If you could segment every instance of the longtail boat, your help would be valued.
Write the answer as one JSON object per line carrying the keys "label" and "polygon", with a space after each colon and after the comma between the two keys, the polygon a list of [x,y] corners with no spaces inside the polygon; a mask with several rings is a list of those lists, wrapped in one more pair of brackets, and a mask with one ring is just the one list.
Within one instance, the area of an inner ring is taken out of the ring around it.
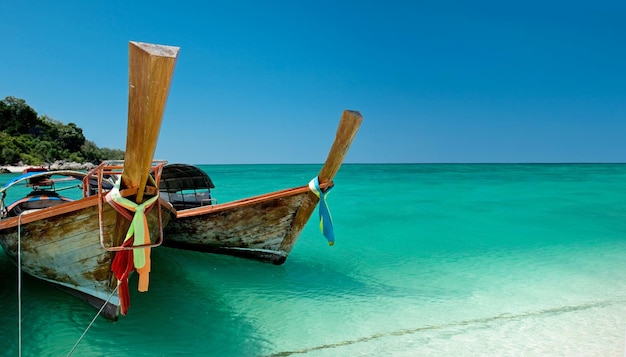
{"label": "longtail boat", "polygon": [[333,180],[343,161],[362,121],[360,112],[345,110],[342,115],[335,139],[325,163],[317,177],[307,185],[278,191],[225,203],[218,203],[211,197],[210,190],[215,187],[209,175],[194,166],[179,164],[166,165],[163,170],[160,186],[161,197],[170,203],[176,212],[176,218],[165,227],[163,245],[175,248],[237,256],[281,265],[285,262],[300,234],[319,202],[320,204],[321,227],[330,244],[334,243],[332,224],[325,200],[325,194],[333,185]]}
{"label": "longtail boat", "polygon": [[[150,249],[162,242],[162,226],[170,220],[170,214],[159,201],[158,182],[164,163],[153,163],[153,157],[178,51],[178,47],[129,42],[129,93],[127,139],[125,161],[106,161],[91,171],[83,174],[76,172],[48,172],[36,170],[8,183],[1,189],[0,244],[8,256],[18,264],[22,272],[51,283],[101,309],[101,315],[115,321],[120,313],[125,315],[129,306],[128,289],[128,275],[135,270],[139,275],[139,291],[146,291],[150,266]],[[55,178],[60,175],[79,179],[82,193],[77,199],[61,196],[56,187],[65,185]],[[33,192],[13,204],[4,204],[7,190],[21,182],[29,184]]]}

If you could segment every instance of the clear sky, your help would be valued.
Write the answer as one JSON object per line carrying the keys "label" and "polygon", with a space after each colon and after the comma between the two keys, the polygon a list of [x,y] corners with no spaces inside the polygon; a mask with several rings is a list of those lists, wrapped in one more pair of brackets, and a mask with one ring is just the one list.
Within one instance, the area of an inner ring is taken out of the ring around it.
{"label": "clear sky", "polygon": [[626,1],[394,1],[128,1],[23,1],[0,1],[0,97],[13,96],[24,99],[35,111],[66,123],[75,122],[97,146],[124,149],[127,114],[128,74],[128,40],[181,46],[155,158],[195,164],[253,163],[323,163],[343,109],[359,110],[365,119],[346,159],[347,163],[436,162],[626,162]]}

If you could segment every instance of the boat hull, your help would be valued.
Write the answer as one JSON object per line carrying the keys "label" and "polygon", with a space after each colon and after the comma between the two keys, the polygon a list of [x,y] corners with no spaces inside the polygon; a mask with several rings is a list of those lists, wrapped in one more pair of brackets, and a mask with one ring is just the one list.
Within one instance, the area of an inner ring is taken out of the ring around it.
{"label": "boat hull", "polygon": [[[80,200],[0,221],[0,244],[8,256],[17,264],[18,250],[21,252],[20,269],[27,274],[54,284],[86,301],[98,309],[108,300],[107,306],[101,312],[107,319],[117,320],[119,302],[116,292],[117,281],[112,273],[111,266],[115,253],[107,250],[101,245],[98,200],[96,196]],[[124,238],[116,233],[116,224],[119,216],[113,208],[105,204],[102,211],[102,223],[103,241],[107,247],[119,246]],[[160,235],[158,209],[153,209],[147,215],[151,241],[156,241]],[[162,214],[164,225],[168,222],[171,216],[166,209]]]}
{"label": "boat hull", "polygon": [[164,246],[197,251],[224,254],[273,263],[278,265],[284,263],[291,250],[292,244],[286,245],[286,241],[295,241],[303,228],[295,225],[297,215],[302,207],[314,205],[318,202],[313,200],[307,186],[299,188],[283,191],[239,201],[179,211],[176,219],[170,222],[164,230]]}
{"label": "boat hull", "polygon": [[[181,210],[176,213],[176,219],[167,226],[164,232],[164,245],[179,248],[198,251],[226,254],[282,265],[286,260],[302,230],[312,214],[320,199],[320,193],[314,194],[308,185],[266,194],[223,204],[203,206]],[[360,112],[346,110],[342,114],[335,138],[325,163],[316,178],[322,193],[329,188],[345,157],[362,121]],[[185,182],[181,182],[180,188],[190,186]],[[334,241],[332,237],[328,239],[332,246]],[[170,183],[164,186],[178,187]]]}

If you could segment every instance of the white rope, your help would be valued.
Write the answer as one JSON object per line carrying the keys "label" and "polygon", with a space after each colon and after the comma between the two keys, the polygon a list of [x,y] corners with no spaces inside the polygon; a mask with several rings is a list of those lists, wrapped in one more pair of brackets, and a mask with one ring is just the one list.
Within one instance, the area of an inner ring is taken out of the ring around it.
{"label": "white rope", "polygon": [[22,314],[21,291],[21,284],[22,286],[21,277],[21,220],[22,212],[18,216],[17,238],[18,238],[17,256],[18,274],[18,356],[22,356]]}
{"label": "white rope", "polygon": [[82,334],[74,345],[70,352],[66,355],[67,357],[71,356],[88,331],[94,323],[100,314],[104,309],[112,297],[117,291],[119,286],[119,284],[118,284],[108,297],[102,306],[96,314]]}

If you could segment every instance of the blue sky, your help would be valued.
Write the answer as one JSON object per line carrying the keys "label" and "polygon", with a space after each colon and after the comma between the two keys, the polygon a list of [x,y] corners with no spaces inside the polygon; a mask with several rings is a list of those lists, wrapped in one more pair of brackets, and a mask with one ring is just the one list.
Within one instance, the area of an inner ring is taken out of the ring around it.
{"label": "blue sky", "polygon": [[354,163],[509,162],[626,162],[626,1],[378,1],[177,1],[111,1],[1,1],[0,97],[13,96],[24,99],[40,114],[83,128],[85,136],[101,147],[124,148],[127,110],[128,40],[181,46],[155,157],[173,162],[201,164],[247,163],[323,163],[343,109],[360,110],[365,120],[345,161]]}

